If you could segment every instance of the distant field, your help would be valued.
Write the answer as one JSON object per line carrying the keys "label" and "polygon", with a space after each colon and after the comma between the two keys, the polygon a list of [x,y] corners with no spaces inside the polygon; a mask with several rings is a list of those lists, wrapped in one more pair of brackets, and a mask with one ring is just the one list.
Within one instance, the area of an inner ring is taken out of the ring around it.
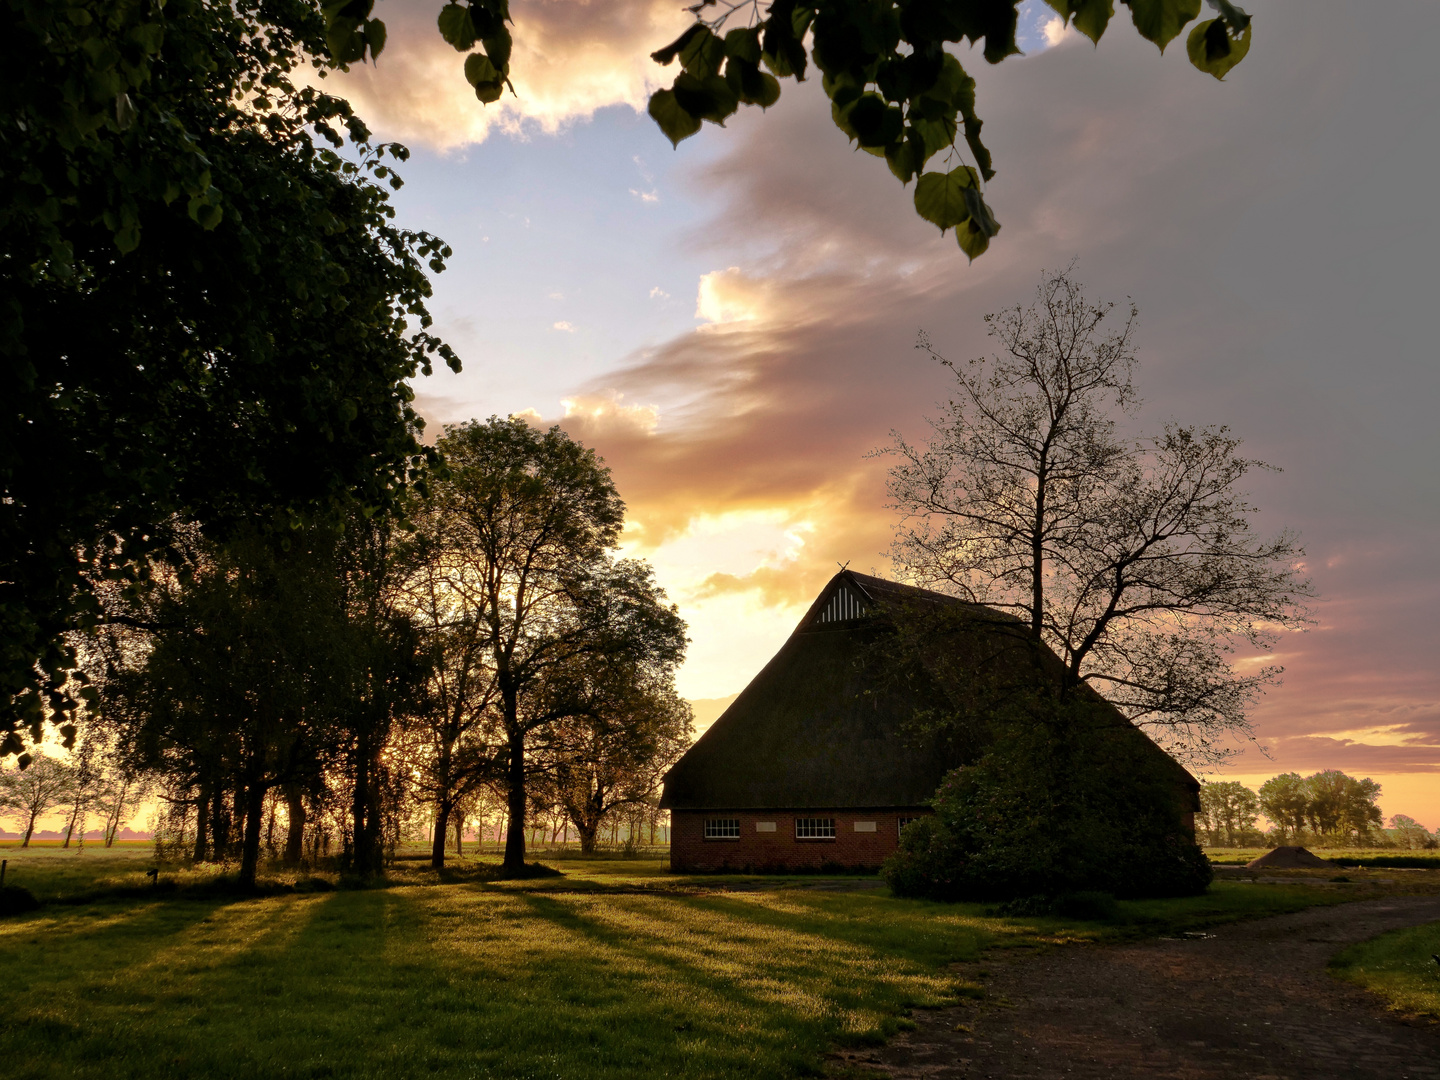
{"label": "distant field", "polygon": [[1432,958],[1440,953],[1440,922],[1393,932],[1346,949],[1332,961],[1331,970],[1340,977],[1358,984],[1384,997],[1396,1011],[1440,1019],[1440,964]]}
{"label": "distant field", "polygon": [[[1342,849],[1314,848],[1313,853],[1323,858],[1338,862],[1348,862],[1366,866],[1416,867],[1440,869],[1440,851],[1422,850],[1406,850],[1391,848],[1346,848]],[[1271,847],[1255,848],[1217,848],[1205,848],[1207,857],[1217,865],[1242,865],[1270,851]]]}
{"label": "distant field", "polygon": [[671,1076],[718,1079],[820,1075],[828,1049],[883,1039],[907,1024],[906,1010],[953,1002],[984,991],[958,980],[951,964],[981,958],[984,950],[1170,932],[1351,898],[1340,886],[1219,884],[1204,898],[1122,904],[1119,925],[989,917],[975,905],[939,905],[891,898],[873,879],[670,876],[659,859],[555,859],[564,877],[487,883],[489,864],[468,858],[441,877],[416,860],[397,867],[395,887],[241,898],[204,892],[212,872],[163,872],[177,892],[146,892],[143,855],[82,853],[23,852],[13,861],[14,881],[59,901],[87,894],[109,897],[82,904],[51,904],[32,914],[0,920],[0,1058],[7,1078],[112,1077],[478,1077],[589,1080]]}

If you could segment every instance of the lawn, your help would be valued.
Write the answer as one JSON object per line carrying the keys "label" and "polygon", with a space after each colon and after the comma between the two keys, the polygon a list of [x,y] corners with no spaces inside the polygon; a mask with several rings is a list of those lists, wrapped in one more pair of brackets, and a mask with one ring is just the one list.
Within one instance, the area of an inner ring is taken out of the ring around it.
{"label": "lawn", "polygon": [[0,920],[0,1056],[6,1077],[269,1077],[725,1078],[821,1075],[835,1046],[878,1041],[906,1025],[906,1012],[984,993],[958,976],[954,964],[981,959],[985,950],[1173,931],[1351,898],[1339,889],[1221,882],[1204,898],[1122,904],[1122,922],[1107,924],[988,917],[982,907],[897,900],[869,879],[670,876],[657,860],[556,859],[565,876],[518,882],[484,881],[487,864],[465,859],[442,879],[416,861],[399,865],[392,888],[235,897],[207,890],[204,873],[179,872],[175,892],[154,891],[144,880],[147,858],[102,850],[83,854],[10,851],[12,882],[54,899],[93,896],[86,903],[52,903],[32,914]]}
{"label": "lawn", "polygon": [[1433,957],[1440,954],[1440,922],[1391,932],[1350,947],[1337,955],[1331,963],[1331,970],[1340,977],[1356,983],[1383,997],[1398,1011],[1440,1020],[1440,964]]}

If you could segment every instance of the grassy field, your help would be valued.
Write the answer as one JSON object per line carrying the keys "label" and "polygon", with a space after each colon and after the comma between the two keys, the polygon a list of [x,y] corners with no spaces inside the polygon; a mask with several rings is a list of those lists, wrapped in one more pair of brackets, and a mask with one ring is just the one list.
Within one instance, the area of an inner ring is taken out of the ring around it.
{"label": "grassy field", "polygon": [[[1409,865],[1440,870],[1440,851],[1373,848],[1348,848],[1342,849],[1314,848],[1314,853],[1323,858],[1338,862],[1354,862],[1383,865],[1387,863],[1394,863],[1402,867]],[[1216,865],[1243,865],[1268,852],[1271,848],[1216,848],[1205,848],[1207,857]]]}
{"label": "grassy field", "polygon": [[146,852],[9,852],[10,880],[53,902],[35,913],[0,921],[0,1057],[6,1077],[269,1077],[726,1078],[822,1075],[829,1049],[880,1040],[906,1025],[906,1012],[981,995],[982,987],[964,982],[953,965],[982,959],[985,951],[1168,932],[1354,898],[1340,887],[1219,883],[1207,897],[1123,904],[1121,921],[1107,924],[988,917],[978,905],[947,906],[894,899],[872,879],[670,876],[658,860],[556,859],[563,876],[518,882],[487,881],[490,864],[468,858],[441,877],[416,860],[399,864],[391,888],[279,894],[257,899],[225,895],[204,872],[164,871],[161,892],[145,883]]}
{"label": "grassy field", "polygon": [[1440,964],[1433,957],[1440,954],[1440,922],[1393,932],[1345,949],[1332,961],[1331,968],[1334,973],[1386,998],[1395,1010],[1409,1014],[1424,1016],[1440,1021]]}

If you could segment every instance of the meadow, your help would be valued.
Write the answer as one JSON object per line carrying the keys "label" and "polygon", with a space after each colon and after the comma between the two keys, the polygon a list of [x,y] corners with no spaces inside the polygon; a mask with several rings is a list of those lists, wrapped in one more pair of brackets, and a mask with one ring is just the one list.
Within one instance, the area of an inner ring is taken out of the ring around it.
{"label": "meadow", "polygon": [[1111,923],[1000,918],[975,905],[939,905],[893,898],[872,878],[689,877],[669,874],[659,859],[547,857],[561,875],[516,882],[494,881],[491,857],[467,857],[440,875],[413,858],[398,863],[387,888],[339,889],[334,875],[266,878],[261,897],[233,895],[212,871],[163,870],[156,886],[146,879],[147,851],[4,850],[11,880],[49,902],[37,912],[0,921],[0,1057],[8,1077],[276,1077],[721,1078],[829,1075],[837,1066],[825,1056],[838,1047],[875,1043],[906,1027],[908,1012],[983,997],[975,966],[993,949],[1024,949],[1183,930],[1351,898],[1355,892],[1314,882],[1283,885],[1219,882],[1206,897],[1125,903]]}
{"label": "meadow", "polygon": [[1350,947],[1336,956],[1330,965],[1333,973],[1384,997],[1395,1011],[1440,1022],[1440,962],[1434,958],[1440,954],[1440,922],[1392,932]]}

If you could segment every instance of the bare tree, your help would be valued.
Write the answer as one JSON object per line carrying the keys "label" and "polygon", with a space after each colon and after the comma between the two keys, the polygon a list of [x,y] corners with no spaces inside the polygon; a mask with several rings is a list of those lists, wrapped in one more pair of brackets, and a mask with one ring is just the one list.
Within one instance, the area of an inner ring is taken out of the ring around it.
{"label": "bare tree", "polygon": [[71,795],[74,785],[74,771],[69,765],[37,753],[25,769],[11,768],[0,771],[0,809],[15,812],[23,824],[22,848],[28,847],[38,819],[48,810],[65,802]]}
{"label": "bare tree", "polygon": [[1051,648],[1063,660],[1065,690],[1092,685],[1173,753],[1195,763],[1213,763],[1231,752],[1223,737],[1250,735],[1247,708],[1280,668],[1238,672],[1229,659],[1237,647],[1266,652],[1281,631],[1304,625],[1303,599],[1312,595],[1298,568],[1303,553],[1291,532],[1261,539],[1250,529],[1255,508],[1239,488],[1248,472],[1272,467],[1239,455],[1240,441],[1225,429],[1168,425],[1159,436],[1127,440],[1116,423],[1140,404],[1133,389],[1135,308],[1116,314],[1113,305],[1090,303],[1066,271],[1043,278],[1034,304],[985,317],[1000,348],[994,355],[958,365],[938,355],[923,334],[918,346],[950,369],[957,387],[921,448],[896,435],[888,453],[900,458],[889,474],[890,505],[901,513],[892,558],[913,579],[1015,617],[1030,641]]}

